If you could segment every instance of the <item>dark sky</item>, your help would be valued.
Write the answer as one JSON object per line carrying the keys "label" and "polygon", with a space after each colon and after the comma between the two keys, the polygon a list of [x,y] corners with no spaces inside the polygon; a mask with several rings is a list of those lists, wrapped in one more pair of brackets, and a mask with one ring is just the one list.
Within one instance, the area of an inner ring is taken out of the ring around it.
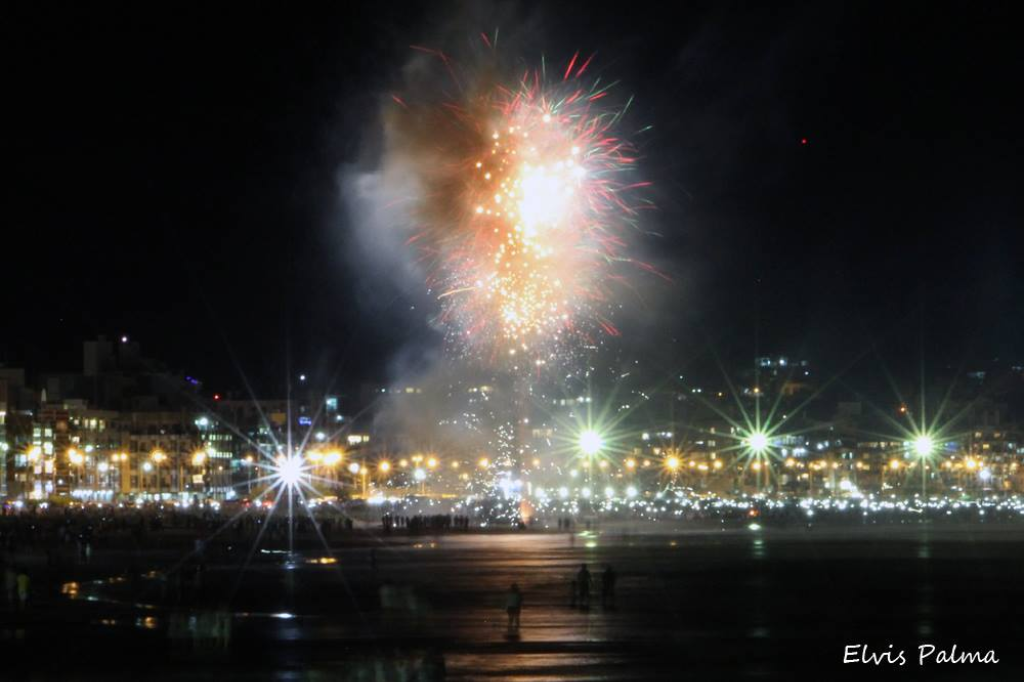
{"label": "dark sky", "polygon": [[[711,339],[726,348],[803,353],[833,366],[877,343],[893,344],[895,357],[924,343],[938,361],[1024,355],[1020,109],[1014,105],[1024,66],[1010,3],[786,3],[626,3],[468,4],[337,3],[330,9],[250,5],[222,7],[137,4],[118,9],[53,6],[0,10],[4,72],[3,304],[0,362],[75,369],[82,338],[129,333],[153,355],[204,378],[210,388],[237,384],[231,357],[260,385],[282,376],[287,356],[294,368],[353,380],[386,378],[403,352],[435,343],[414,300],[405,300],[350,257],[352,230],[338,192],[341,169],[372,163],[381,96],[396,84],[413,45],[472,39],[479,31],[530,34],[522,43],[563,64],[578,48],[636,97],[633,119],[654,127],[641,141],[642,171],[653,183],[658,210],[645,226],[663,236],[644,241],[645,256],[673,275],[674,285],[650,286],[642,323],[624,323],[641,348],[675,338],[674,353],[686,354]],[[379,290],[389,299],[366,303]]]}

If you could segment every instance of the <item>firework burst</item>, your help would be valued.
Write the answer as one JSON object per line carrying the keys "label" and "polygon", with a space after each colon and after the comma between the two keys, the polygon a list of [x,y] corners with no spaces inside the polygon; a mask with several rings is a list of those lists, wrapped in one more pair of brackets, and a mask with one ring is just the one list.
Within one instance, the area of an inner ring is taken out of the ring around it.
{"label": "firework burst", "polygon": [[459,95],[419,106],[396,95],[393,122],[399,133],[398,144],[415,156],[422,193],[416,213],[419,230],[412,240],[428,264],[428,286],[440,301],[440,318],[452,342],[485,355],[530,351],[539,358],[551,356],[578,340],[593,342],[595,332],[618,335],[610,319],[614,286],[625,278],[625,267],[638,264],[625,254],[639,208],[646,205],[636,192],[648,183],[632,181],[636,158],[633,146],[615,132],[627,107],[612,109],[604,104],[613,84],[582,81],[591,61],[574,58],[554,83],[542,69],[524,71],[509,84],[490,72],[461,76],[446,56],[434,52],[446,66]]}

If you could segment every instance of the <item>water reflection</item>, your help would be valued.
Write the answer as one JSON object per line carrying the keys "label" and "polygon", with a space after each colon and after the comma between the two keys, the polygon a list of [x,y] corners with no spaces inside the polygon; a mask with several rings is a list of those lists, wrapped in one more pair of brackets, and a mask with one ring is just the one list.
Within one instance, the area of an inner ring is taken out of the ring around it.
{"label": "water reflection", "polygon": [[[436,642],[452,670],[466,676],[486,676],[486,670],[511,671],[522,678],[553,679],[576,672],[570,662],[586,659],[592,646],[599,671],[586,671],[588,679],[645,677],[630,665],[639,660],[658,661],[664,637],[698,646],[705,656],[734,662],[736,646],[757,661],[783,661],[799,654],[796,648],[823,637],[822,623],[841,621],[847,630],[865,638],[941,636],[990,631],[982,617],[985,594],[998,584],[1016,595],[1013,562],[999,560],[1017,556],[1008,533],[987,544],[972,534],[971,552],[947,554],[947,536],[927,537],[917,529],[871,531],[855,538],[816,527],[812,535],[775,528],[752,530],[747,525],[725,533],[688,533],[623,539],[610,532],[582,536],[597,546],[566,545],[565,535],[444,538],[437,543],[391,543],[374,569],[366,559],[367,547],[298,554],[291,572],[269,557],[247,567],[239,592],[232,593],[239,566],[210,564],[203,576],[204,593],[191,602],[157,601],[160,581],[117,578],[61,585],[67,600],[98,596],[112,604],[113,618],[97,607],[90,624],[123,625],[125,633],[177,632],[175,641],[190,641],[208,625],[221,629],[225,617],[236,627],[233,639],[271,658],[290,642],[323,643],[321,656],[336,661],[414,642]],[[524,590],[521,640],[506,637],[504,595],[514,581]],[[584,561],[593,573],[592,604],[588,612],[569,607],[570,582]],[[601,572],[607,563],[619,574],[616,609],[600,607]],[[141,598],[151,598],[160,609],[150,614],[126,611]],[[991,580],[973,580],[982,564]],[[879,604],[889,605],[885,619],[879,617]],[[231,612],[221,602],[231,595]],[[945,631],[955,621],[958,632]]]}

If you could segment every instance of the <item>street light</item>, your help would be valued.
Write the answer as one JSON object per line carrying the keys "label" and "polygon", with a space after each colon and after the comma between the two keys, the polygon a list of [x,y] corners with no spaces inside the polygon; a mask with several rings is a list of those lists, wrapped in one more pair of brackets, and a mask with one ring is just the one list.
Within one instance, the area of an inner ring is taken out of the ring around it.
{"label": "street light", "polygon": [[[33,482],[27,487],[32,488],[34,487],[36,470],[35,465],[40,459],[42,455],[42,449],[38,446],[33,446],[26,452],[28,462],[31,466],[29,468],[29,479]],[[43,473],[43,467],[40,468],[40,473]]]}
{"label": "street light", "polygon": [[768,450],[769,440],[767,434],[760,431],[754,431],[747,436],[745,443],[748,449],[753,453],[757,455],[762,455]]}
{"label": "street light", "polygon": [[[112,454],[110,459],[112,468],[115,470],[116,474],[118,488],[118,492],[124,492],[125,483],[127,479],[124,473],[125,465],[124,463],[128,461],[128,454],[123,452]],[[115,463],[120,463],[120,466],[115,466]]]}
{"label": "street light", "polygon": [[922,488],[921,493],[924,498],[926,495],[927,478],[926,475],[926,460],[932,456],[935,448],[935,443],[932,437],[927,434],[920,434],[913,441],[913,449],[918,458],[921,467],[922,481]]}
{"label": "street light", "polygon": [[109,482],[110,477],[109,474],[111,467],[110,462],[98,462],[96,469],[98,474],[103,474],[103,490],[107,489]]}
{"label": "street light", "polygon": [[360,463],[353,461],[346,467],[348,471],[353,477],[352,486],[354,496],[355,487],[357,483],[356,478],[360,473],[363,467]]}
{"label": "street light", "polygon": [[588,483],[592,481],[592,475],[591,460],[599,454],[604,446],[604,439],[599,433],[592,429],[586,429],[580,433],[578,440],[578,446],[580,450],[585,456],[584,466],[587,471],[587,477]]}
{"label": "street light", "polygon": [[321,460],[324,466],[328,468],[329,476],[330,480],[335,480],[335,467],[342,462],[344,455],[342,451],[335,449],[323,453]]}
{"label": "street light", "polygon": [[301,457],[294,455],[288,456],[282,455],[277,458],[276,462],[275,473],[283,485],[290,490],[296,489],[306,471],[302,461]]}
{"label": "street light", "polygon": [[161,450],[156,450],[151,453],[150,457],[155,466],[156,482],[156,493],[158,498],[161,493],[162,483],[160,476],[160,464],[168,458]]}
{"label": "street light", "polygon": [[886,486],[886,473],[888,469],[896,473],[900,468],[902,463],[897,459],[892,459],[887,465],[881,467],[881,488],[883,493]]}
{"label": "street light", "polygon": [[[968,457],[964,459],[963,467],[971,475],[982,467],[981,461],[973,457]],[[965,490],[970,487],[974,487],[970,484],[973,480],[973,475],[961,476],[961,485]]]}
{"label": "street light", "polygon": [[206,493],[206,479],[204,466],[208,458],[208,453],[204,450],[198,450],[192,454],[191,462],[192,466],[198,469],[204,494]]}
{"label": "street light", "polygon": [[243,460],[245,466],[247,470],[247,495],[251,496],[253,475],[254,457],[250,454],[246,454]]}
{"label": "street light", "polygon": [[765,483],[768,484],[769,466],[770,463],[765,456],[769,452],[770,444],[768,434],[760,430],[755,430],[748,433],[743,442],[748,454],[753,457],[755,461],[752,467],[755,472],[758,491],[760,492],[762,488],[761,475],[761,470],[765,470]]}
{"label": "street light", "polygon": [[935,446],[933,439],[927,435],[921,435],[914,439],[913,447],[918,457],[925,458],[931,456]]}
{"label": "street light", "polygon": [[578,444],[581,451],[588,457],[593,457],[600,452],[604,445],[604,440],[600,434],[591,429],[587,429],[580,434]]}
{"label": "street light", "polygon": [[83,467],[85,460],[85,456],[74,448],[72,446],[67,453],[69,462],[76,466],[76,487],[81,488],[81,479],[83,475],[82,467]]}

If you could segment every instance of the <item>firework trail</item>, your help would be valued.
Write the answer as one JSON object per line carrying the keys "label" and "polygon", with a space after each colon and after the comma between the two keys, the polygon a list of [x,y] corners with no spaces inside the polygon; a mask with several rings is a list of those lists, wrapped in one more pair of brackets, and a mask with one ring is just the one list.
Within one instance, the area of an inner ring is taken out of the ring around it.
{"label": "firework trail", "polygon": [[394,154],[413,165],[421,191],[413,213],[418,228],[410,243],[427,263],[429,289],[440,303],[440,317],[449,339],[461,349],[492,357],[525,353],[538,359],[552,357],[579,342],[593,343],[596,334],[619,334],[610,320],[615,286],[625,280],[630,266],[646,267],[625,255],[639,209],[647,205],[637,193],[646,183],[632,181],[636,164],[635,149],[615,131],[627,107],[612,109],[605,103],[614,84],[584,80],[592,61],[575,56],[554,76],[544,67],[523,70],[508,80],[492,58],[486,68],[462,69],[439,51],[415,48],[430,55],[445,71],[450,88],[443,93],[393,95],[387,118]]}

